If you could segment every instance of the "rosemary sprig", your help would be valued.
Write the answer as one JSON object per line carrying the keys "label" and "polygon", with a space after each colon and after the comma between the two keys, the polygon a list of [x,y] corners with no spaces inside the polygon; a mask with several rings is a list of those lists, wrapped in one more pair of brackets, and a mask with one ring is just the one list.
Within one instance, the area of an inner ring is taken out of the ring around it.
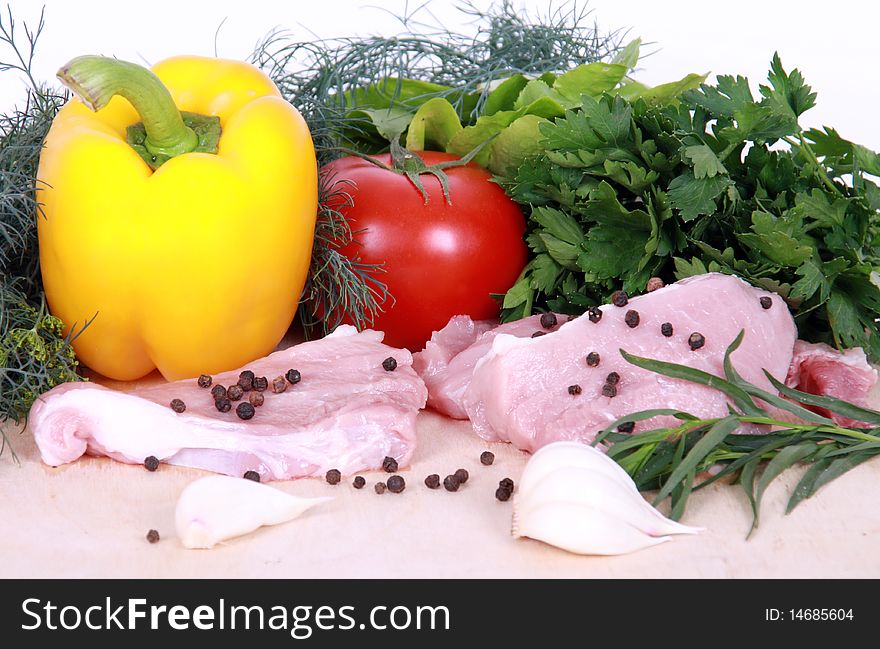
{"label": "rosemary sprig", "polygon": [[[758,525],[762,497],[770,483],[787,469],[799,463],[811,465],[790,494],[786,510],[787,514],[827,483],[863,462],[880,454],[880,413],[836,398],[811,395],[787,387],[765,372],[773,385],[786,399],[747,382],[734,369],[729,357],[739,346],[745,334],[742,330],[725,352],[723,378],[683,365],[635,356],[620,350],[626,361],[649,371],[720,390],[731,399],[730,413],[725,417],[701,419],[687,412],[667,409],[647,410],[629,414],[610,424],[597,435],[594,444],[609,444],[608,455],[617,461],[633,478],[640,490],[657,490],[655,505],[669,496],[672,517],[678,520],[684,512],[689,494],[727,476],[735,476],[752,506],[753,520],[749,535]],[[615,433],[616,427],[624,422],[644,420],[661,415],[674,416],[681,424],[630,434]],[[833,413],[864,422],[866,426],[841,426],[829,418],[807,409],[804,405],[819,406]],[[799,421],[784,421],[770,414],[761,401],[795,415]],[[768,427],[767,434],[738,434],[737,430],[746,425]],[[721,469],[698,483],[698,476],[718,465]]]}

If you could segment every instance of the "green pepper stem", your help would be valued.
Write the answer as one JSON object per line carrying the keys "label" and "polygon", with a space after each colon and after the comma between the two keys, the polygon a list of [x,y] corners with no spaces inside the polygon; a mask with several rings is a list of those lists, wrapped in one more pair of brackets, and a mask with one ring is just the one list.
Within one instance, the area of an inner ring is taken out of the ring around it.
{"label": "green pepper stem", "polygon": [[73,59],[57,72],[58,79],[91,109],[96,111],[106,106],[114,95],[120,95],[129,101],[141,117],[146,133],[145,147],[152,155],[174,156],[193,151],[199,143],[195,132],[185,124],[168,90],[151,71],[137,64],[101,56],[85,55]]}

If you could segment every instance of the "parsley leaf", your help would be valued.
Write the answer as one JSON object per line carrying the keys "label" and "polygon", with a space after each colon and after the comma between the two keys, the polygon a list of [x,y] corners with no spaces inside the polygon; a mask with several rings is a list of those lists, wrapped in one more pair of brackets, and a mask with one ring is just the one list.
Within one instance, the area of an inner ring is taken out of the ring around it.
{"label": "parsley leaf", "polygon": [[540,154],[521,165],[512,177],[498,179],[510,195],[530,210],[528,242],[535,256],[505,301],[505,319],[548,308],[578,314],[594,303],[605,302],[616,288],[639,293],[653,274],[667,281],[705,272],[729,272],[783,296],[792,310],[801,338],[849,347],[863,346],[873,361],[880,361],[880,189],[872,176],[880,176],[880,155],[843,138],[834,128],[802,130],[797,119],[815,105],[816,96],[797,69],[786,72],[778,56],[773,56],[767,82],[754,97],[744,76],[720,75],[716,83],[682,90],[675,101],[665,104],[620,94],[583,99],[562,116],[541,125]]}

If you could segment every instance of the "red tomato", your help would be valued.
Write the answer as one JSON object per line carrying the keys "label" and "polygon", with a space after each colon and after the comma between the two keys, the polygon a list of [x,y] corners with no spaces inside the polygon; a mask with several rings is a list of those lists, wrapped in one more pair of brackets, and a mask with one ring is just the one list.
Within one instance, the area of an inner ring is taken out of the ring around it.
{"label": "red tomato", "polygon": [[[384,331],[386,344],[417,350],[454,315],[465,314],[477,320],[498,317],[501,304],[489,294],[503,294],[514,284],[527,260],[527,249],[524,242],[525,220],[521,210],[491,178],[487,171],[474,164],[446,169],[451,205],[446,202],[439,180],[433,174],[422,174],[420,178],[429,198],[427,206],[421,193],[406,176],[380,168],[363,159],[351,156],[334,161],[325,166],[339,179],[352,180],[355,186],[348,188],[355,204],[345,212],[352,229],[358,242],[345,247],[340,251],[351,259],[358,255],[364,263],[384,263],[385,273],[379,276],[394,299],[383,306],[385,310],[377,316],[372,328]],[[427,165],[458,159],[452,155],[436,152],[417,152]],[[379,155],[375,158],[390,165],[390,155]]]}

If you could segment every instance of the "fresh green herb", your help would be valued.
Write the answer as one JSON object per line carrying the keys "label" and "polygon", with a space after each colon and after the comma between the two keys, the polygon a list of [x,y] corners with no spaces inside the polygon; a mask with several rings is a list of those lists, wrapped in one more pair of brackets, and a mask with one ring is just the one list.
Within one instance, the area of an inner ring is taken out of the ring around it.
{"label": "fresh green herb", "polygon": [[[750,533],[758,526],[761,500],[769,484],[785,470],[799,463],[811,465],[788,498],[787,513],[826,484],[862,462],[880,454],[880,413],[831,397],[818,397],[786,387],[768,374],[768,380],[788,399],[783,399],[745,381],[733,368],[729,357],[740,345],[745,332],[741,332],[726,350],[724,360],[725,378],[682,365],[635,356],[620,350],[627,361],[641,368],[723,391],[732,402],[730,415],[720,418],[700,419],[687,412],[668,409],[643,411],[626,415],[611,423],[596,438],[593,444],[608,443],[608,455],[617,461],[633,478],[640,490],[657,490],[655,505],[670,496],[672,517],[678,519],[683,515],[689,494],[727,476],[736,476],[750,503],[754,515]],[[617,426],[630,421],[643,421],[660,415],[671,416],[682,422],[676,425],[628,434],[615,432]],[[833,413],[862,422],[864,426],[840,426],[828,417],[806,409],[805,405],[820,406]],[[795,423],[774,418],[757,399],[789,413],[804,423]],[[738,434],[741,426],[767,426],[770,432],[763,434]],[[720,470],[698,484],[697,476],[719,465]]]}
{"label": "fresh green herb", "polygon": [[[19,424],[24,420],[33,401],[42,393],[63,382],[82,380],[77,373],[78,363],[70,343],[71,336],[64,337],[63,326],[60,320],[48,314],[44,302],[38,307],[32,306],[23,292],[19,291],[15,283],[0,275],[0,430],[9,419]],[[0,451],[4,449],[7,441],[4,434]]]}
{"label": "fresh green herb", "polygon": [[366,264],[357,259],[352,260],[338,251],[349,244],[355,236],[344,213],[352,204],[352,198],[348,191],[348,181],[323,172],[319,176],[319,205],[310,267],[297,316],[307,332],[328,332],[348,320],[360,328],[371,325],[379,307],[388,297],[387,288],[378,278],[384,270],[381,266]]}
{"label": "fresh green herb", "polygon": [[[387,149],[389,139],[404,132],[418,110],[435,97],[447,100],[463,124],[473,124],[479,116],[499,110],[503,106],[490,102],[490,96],[499,101],[502,94],[491,93],[497,81],[525,75],[537,77],[548,71],[564,72],[585,63],[604,60],[619,50],[620,33],[601,33],[585,9],[573,3],[543,16],[526,16],[508,0],[503,0],[484,11],[464,5],[461,10],[472,17],[475,33],[464,34],[418,23],[414,16],[402,17],[403,33],[390,37],[376,36],[302,42],[291,42],[276,32],[261,44],[251,59],[268,73],[287,99],[301,110],[311,128],[321,164],[340,156],[338,146],[373,154]],[[437,137],[420,131],[411,138]],[[421,122],[436,125],[437,114]],[[465,152],[474,148],[479,141],[464,146]],[[444,108],[439,109],[441,121],[446,119]]]}
{"label": "fresh green herb", "polygon": [[605,301],[616,288],[638,294],[653,275],[669,281],[709,271],[729,272],[782,295],[794,313],[801,339],[831,343],[839,348],[863,346],[874,361],[880,359],[880,335],[875,321],[880,313],[880,189],[867,175],[880,175],[880,155],[844,139],[833,129],[803,131],[797,118],[815,104],[815,95],[797,70],[787,73],[774,55],[768,80],[755,99],[744,77],[719,76],[717,84],[681,91],[680,100],[663,105],[643,96],[632,101],[621,94],[585,99],[553,122],[540,124],[542,151],[500,180],[513,198],[531,209],[528,242],[534,255],[518,282],[503,298],[507,321],[545,310],[576,314]]}
{"label": "fresh green herb", "polygon": [[[39,210],[35,197],[36,171],[43,140],[57,111],[66,100],[66,96],[39,85],[30,72],[36,43],[44,26],[42,14],[36,30],[17,25],[9,9],[6,16],[0,15],[0,44],[9,47],[13,55],[13,61],[0,64],[0,71],[12,71],[23,75],[29,82],[24,108],[0,116],[0,431],[6,421],[23,422],[35,397],[61,382],[81,380],[77,372],[77,362],[68,337],[64,337],[62,323],[47,313],[39,274],[36,226]],[[3,436],[0,453],[8,442]]]}

